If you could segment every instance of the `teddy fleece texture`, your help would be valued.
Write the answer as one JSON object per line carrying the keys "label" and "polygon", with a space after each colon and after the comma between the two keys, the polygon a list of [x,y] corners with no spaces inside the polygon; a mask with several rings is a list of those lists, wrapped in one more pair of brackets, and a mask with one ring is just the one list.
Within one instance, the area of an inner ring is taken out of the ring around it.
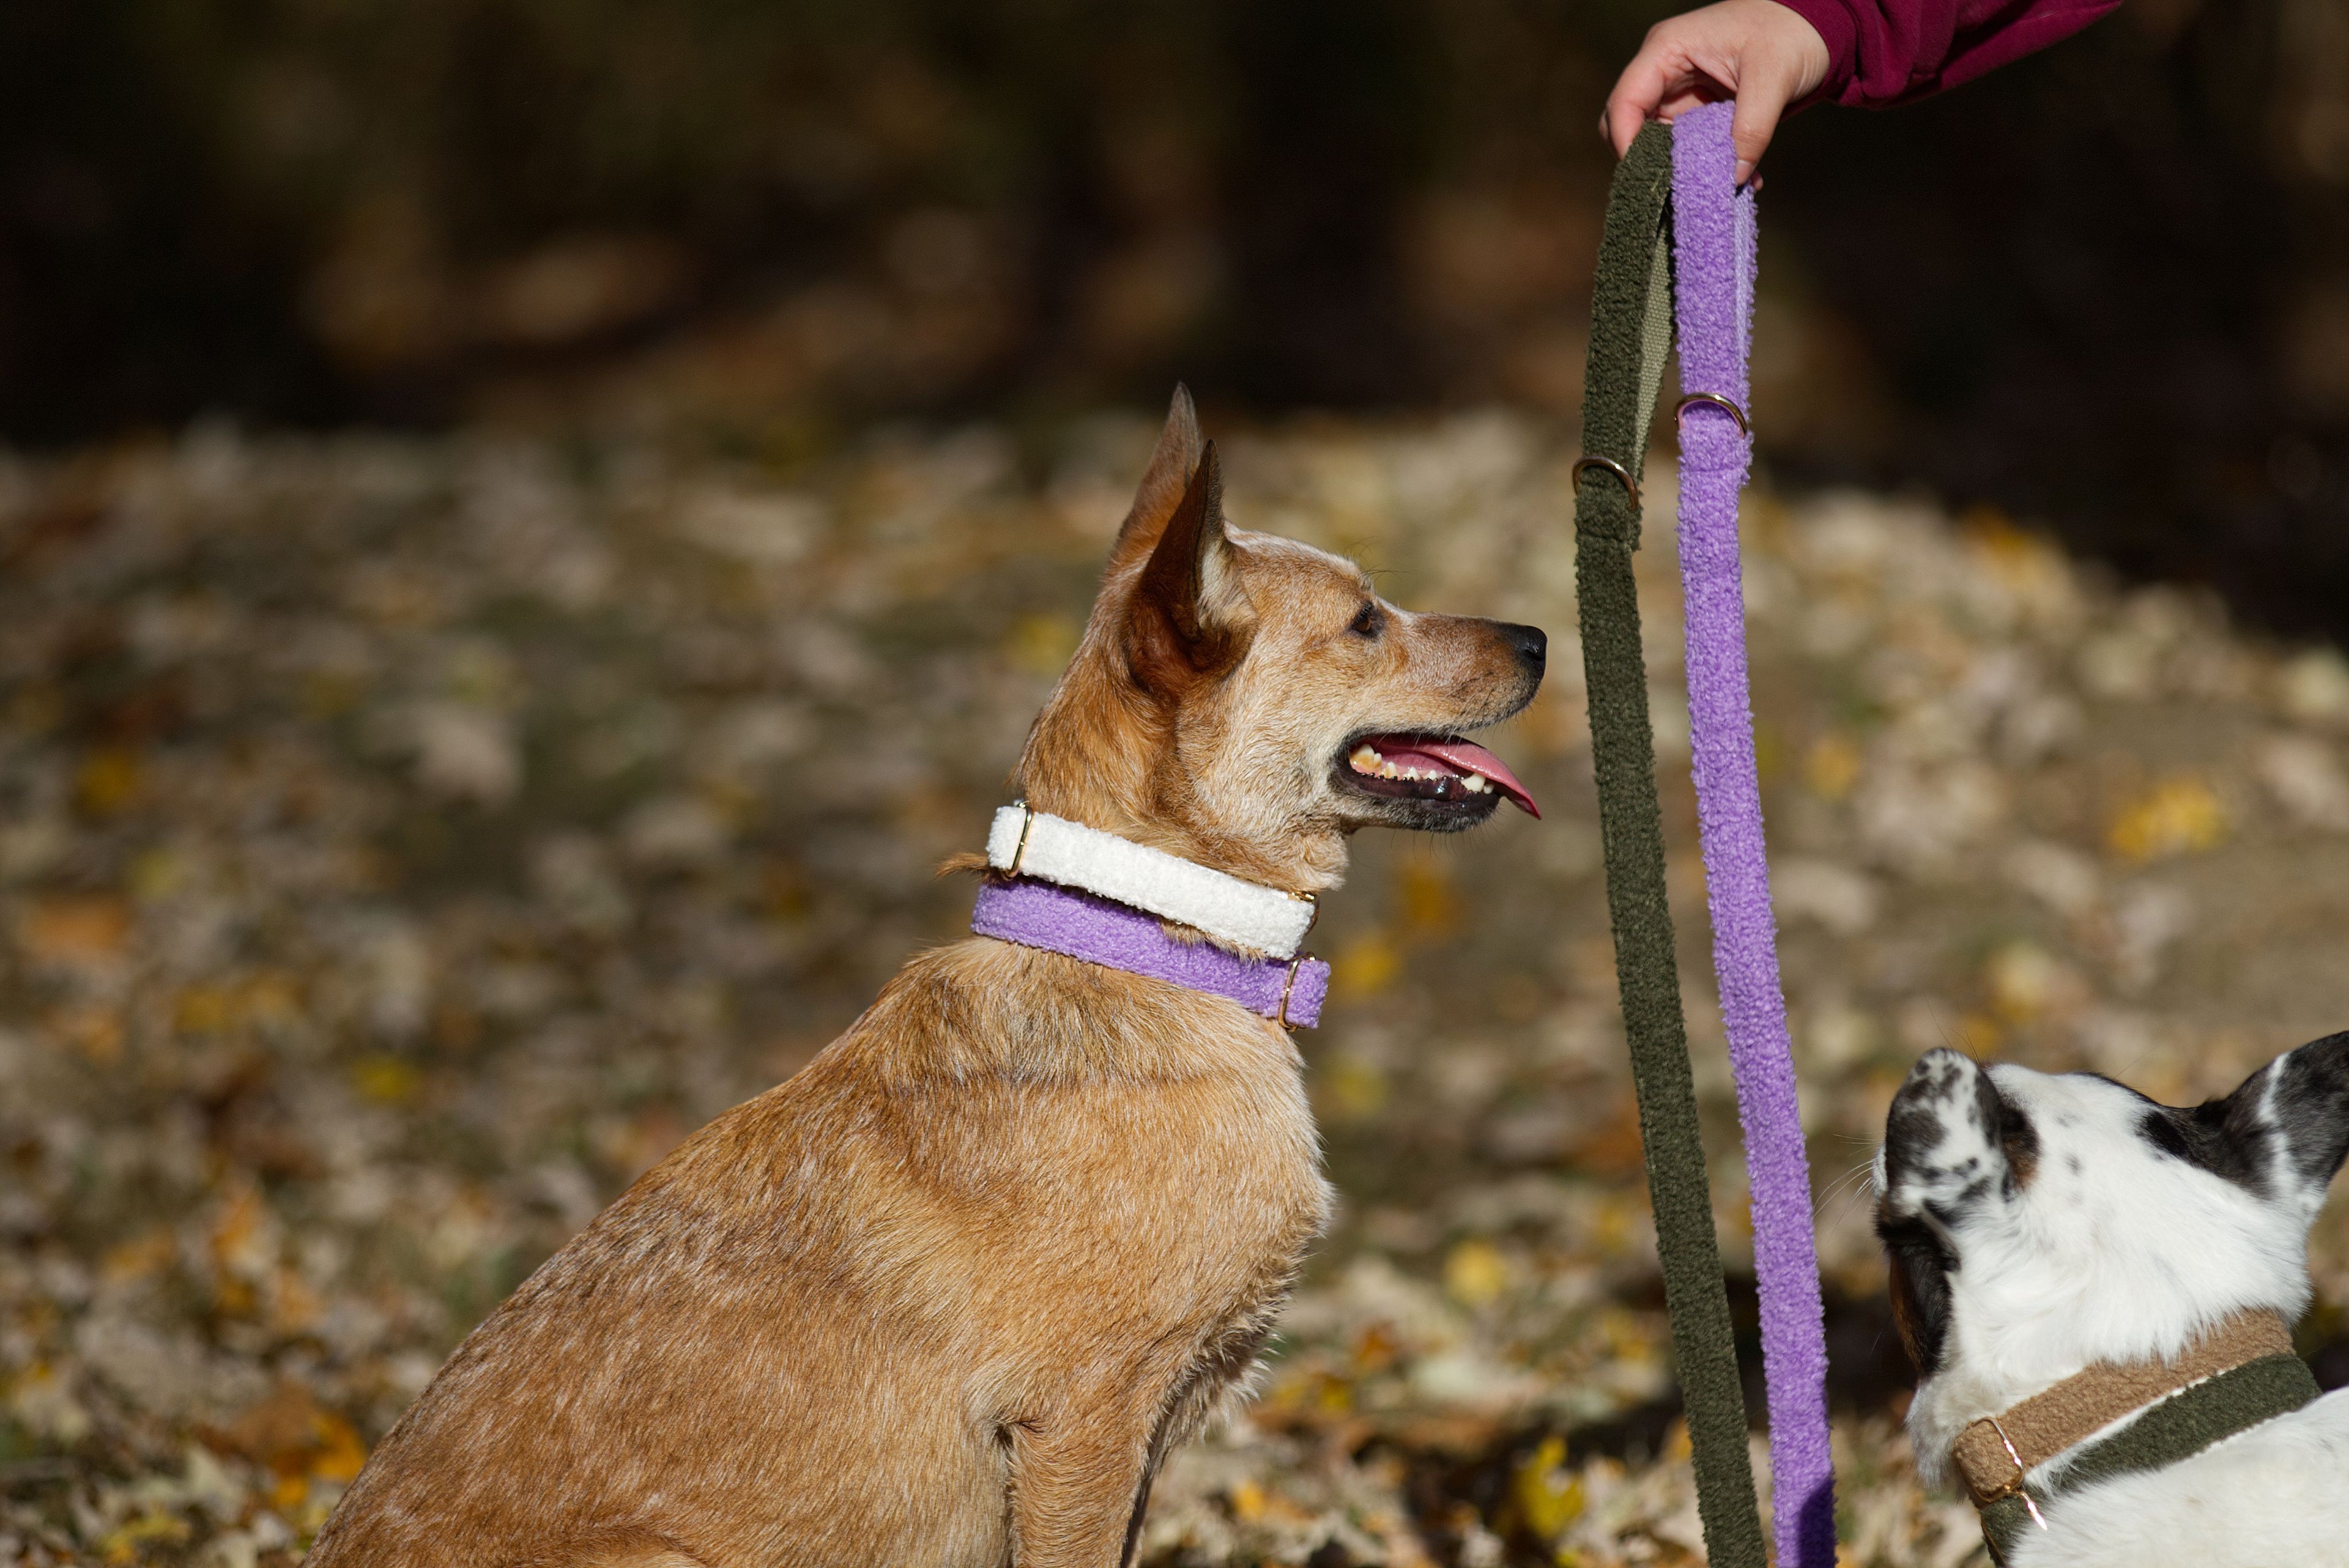
{"label": "teddy fleece texture", "polygon": [[[1294,954],[1311,923],[1315,905],[1278,890],[1265,887],[1072,821],[1011,805],[997,811],[987,843],[989,864],[998,871],[1017,873],[1084,890],[1196,929],[1220,941],[1285,960]],[[1019,847],[1025,820],[1026,843]]]}
{"label": "teddy fleece texture", "polygon": [[[1746,1420],[1689,1064],[1669,901],[1632,552],[1639,545],[1639,498],[1605,467],[1580,466],[1575,478],[1577,580],[1593,753],[1618,977],[1679,1380],[1682,1386],[1708,1561],[1720,1568],[1763,1568],[1766,1559],[1746,1441]],[[1636,476],[1643,468],[1648,407],[1671,335],[1662,233],[1671,170],[1671,129],[1658,123],[1643,130],[1617,169],[1602,233],[1583,413],[1584,451]]]}
{"label": "teddy fleece texture", "polygon": [[[1744,1139],[1752,1202],[1773,1471],[1774,1524],[1778,1561],[1785,1568],[1833,1568],[1836,1552],[1823,1311],[1812,1223],[1812,1194],[1778,964],[1750,704],[1737,521],[1739,495],[1751,464],[1752,437],[1722,407],[1695,403],[1682,415],[1678,542],[1682,579],[1692,749],[1716,974]],[[1682,392],[1714,394],[1745,409],[1756,254],[1754,192],[1735,186],[1729,102],[1684,113],[1674,124],[1672,229]]]}
{"label": "teddy fleece texture", "polygon": [[1306,1027],[1315,1026],[1328,989],[1330,965],[1311,958],[1290,962],[1247,959],[1220,947],[1178,941],[1166,934],[1159,916],[1087,893],[1023,878],[989,883],[979,892],[970,927],[978,934],[1057,953],[1230,999],[1262,1016]]}

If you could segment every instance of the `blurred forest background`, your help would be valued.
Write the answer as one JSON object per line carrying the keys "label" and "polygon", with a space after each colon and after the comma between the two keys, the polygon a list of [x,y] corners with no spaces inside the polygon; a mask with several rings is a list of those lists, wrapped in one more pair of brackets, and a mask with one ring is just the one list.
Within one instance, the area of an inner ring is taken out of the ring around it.
{"label": "blurred forest background", "polygon": [[[441,426],[471,417],[691,421],[783,454],[881,415],[1044,417],[1107,401],[1157,405],[1178,374],[1226,408],[1411,408],[1502,399],[1570,412],[1608,155],[1591,129],[1607,84],[1663,6],[1640,0],[1307,0],[1091,5],[1059,0],[119,0],[102,5],[14,5],[0,19],[0,435],[19,443],[66,443],[222,412],[254,424]],[[2349,9],[2337,0],[2136,0],[2085,36],[1949,98],[1880,116],[1823,108],[1795,119],[1769,160],[1761,398],[1769,458],[1797,478],[1898,479],[2058,521],[2069,542],[2137,574],[2205,582],[2275,626],[2349,631]]]}
{"label": "blurred forest background", "polygon": [[[0,6],[0,1562],[289,1568],[378,1441],[472,1324],[693,1128],[803,1065],[916,948],[965,929],[971,890],[930,870],[980,840],[1027,726],[1069,654],[1174,380],[1188,380],[1226,455],[1234,518],[1358,555],[1407,603],[1544,624],[1561,647],[1539,701],[1494,739],[1545,809],[1455,839],[1368,834],[1315,942],[1336,971],[1326,1026],[1299,1038],[1340,1200],[1250,1415],[1169,1465],[1142,1542],[1147,1568],[1642,1568],[1699,1560],[1599,879],[1568,518],[1592,266],[1610,159],[1594,127],[1606,89],[1661,5],[1519,0],[112,0]],[[1759,756],[1827,1297],[1844,1560],[1858,1568],[1950,1568],[1983,1559],[1971,1509],[1918,1486],[1863,1172],[1901,1075],[1932,1046],[2115,1076],[2174,1104],[2219,1092],[2349,1014],[2349,0],[2137,0],[2077,39],[1946,98],[1878,116],[1821,108],[1790,121],[1767,159],[1755,403],[1764,468],[1743,517]],[[1711,968],[1680,680],[1670,455],[1654,453],[1640,571],[1692,1054],[1749,1375],[1759,1375],[1743,1170]],[[2349,1380],[2349,1191],[2316,1224],[2302,1347],[2328,1387]]]}

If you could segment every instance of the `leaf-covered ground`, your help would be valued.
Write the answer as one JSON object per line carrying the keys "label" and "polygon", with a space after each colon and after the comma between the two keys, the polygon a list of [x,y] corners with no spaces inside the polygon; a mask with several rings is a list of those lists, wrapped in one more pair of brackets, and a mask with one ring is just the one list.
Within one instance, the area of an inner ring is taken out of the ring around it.
{"label": "leaf-covered ground", "polygon": [[[1107,418],[1046,436],[885,434],[791,464],[497,440],[242,439],[228,430],[0,469],[0,1561],[289,1563],[390,1421],[474,1320],[685,1132],[805,1062],[912,949],[956,933],[970,893],[931,868],[978,841],[1029,719],[1069,648],[1152,432]],[[1897,1419],[1904,1385],[1857,1172],[1907,1063],[1935,1043],[2112,1074],[2173,1101],[2223,1090],[2274,1051],[2349,1023],[2349,665],[2235,634],[2203,601],[2168,589],[2119,593],[2003,519],[1868,496],[1757,494],[1746,527],[1761,755],[1831,1305],[1847,1562],[1954,1565],[1980,1549],[1968,1509],[1917,1491]],[[1338,971],[1329,1025],[1304,1041],[1342,1202],[1248,1419],[1182,1454],[1159,1486],[1144,1550],[1154,1563],[1669,1563],[1701,1556],[1669,1367],[1601,898],[1576,648],[1564,437],[1496,414],[1409,427],[1308,426],[1230,444],[1235,517],[1359,553],[1401,602],[1543,624],[1559,643],[1544,696],[1496,741],[1545,805],[1459,841],[1367,840],[1316,941]],[[1668,467],[1657,469],[1644,571],[1684,970],[1725,1245],[1744,1247],[1742,1176],[1706,949],[1678,672]],[[2329,1382],[2348,1372],[2349,1215],[2336,1203],[2314,1245],[2321,1306],[2303,1334]]]}

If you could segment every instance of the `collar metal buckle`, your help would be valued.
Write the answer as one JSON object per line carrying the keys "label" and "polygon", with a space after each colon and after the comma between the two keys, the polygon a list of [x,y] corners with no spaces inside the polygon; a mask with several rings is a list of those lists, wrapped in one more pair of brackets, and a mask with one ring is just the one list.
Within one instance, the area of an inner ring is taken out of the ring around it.
{"label": "collar metal buckle", "polygon": [[1289,961],[1282,991],[1275,1017],[1277,1024],[1285,1029],[1292,1030],[1299,1026],[1289,1022],[1287,1014],[1298,974],[1307,955],[1300,952]]}
{"label": "collar metal buckle", "polygon": [[2024,1484],[2025,1470],[2017,1449],[1995,1417],[1984,1418],[1999,1439],[2010,1460],[2015,1467],[2013,1475],[1985,1499],[1986,1502],[1996,1502],[2013,1496],[2020,1496],[2032,1519],[2041,1531],[2048,1528],[2035,1501]]}
{"label": "collar metal buckle", "polygon": [[1035,816],[1033,810],[1024,799],[1017,802],[1022,813],[1020,832],[1012,860],[1006,871],[1007,875],[1015,877],[1019,876],[1025,850]]}

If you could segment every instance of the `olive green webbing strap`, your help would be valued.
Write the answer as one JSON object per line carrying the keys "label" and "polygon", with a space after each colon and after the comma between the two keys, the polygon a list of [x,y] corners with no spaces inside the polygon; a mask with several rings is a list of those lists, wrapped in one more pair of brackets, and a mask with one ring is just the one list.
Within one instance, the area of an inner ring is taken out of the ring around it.
{"label": "olive green webbing strap", "polygon": [[[2264,1357],[2215,1376],[2151,1407],[2113,1436],[2092,1445],[2064,1468],[2054,1488],[2026,1487],[2033,1502],[2043,1506],[2057,1496],[2126,1474],[2165,1468],[2268,1419],[2303,1407],[2321,1395],[2311,1368],[2294,1354]],[[1986,1505],[1981,1511],[1983,1533],[1995,1560],[2003,1564],[2021,1539],[2036,1526],[2031,1506],[2017,1493]]]}
{"label": "olive green webbing strap", "polygon": [[1632,554],[1639,542],[1640,508],[1635,486],[1672,332],[1666,216],[1672,171],[1670,127],[1649,125],[1618,167],[1607,211],[1595,290],[1583,420],[1584,458],[1576,468],[1577,582],[1605,863],[1621,1003],[1638,1098],[1643,1150],[1709,1563],[1719,1568],[1764,1568],[1765,1553],[1746,1440],[1747,1426],[1690,1069],[1671,917]]}

